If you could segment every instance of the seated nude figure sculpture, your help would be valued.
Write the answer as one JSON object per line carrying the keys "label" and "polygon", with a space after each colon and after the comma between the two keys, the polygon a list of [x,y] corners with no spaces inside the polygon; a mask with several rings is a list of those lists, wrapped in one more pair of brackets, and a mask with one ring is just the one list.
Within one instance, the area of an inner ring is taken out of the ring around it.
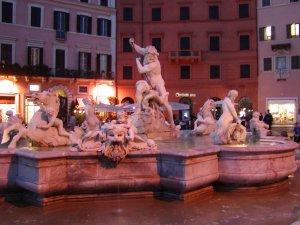
{"label": "seated nude figure sculpture", "polygon": [[193,134],[198,135],[208,135],[212,132],[213,132],[216,126],[216,122],[214,118],[211,110],[215,108],[215,105],[214,100],[210,99],[208,99],[200,109],[199,113],[197,115],[197,119],[194,123],[194,129],[192,132]]}
{"label": "seated nude figure sculpture", "polygon": [[95,114],[95,106],[92,101],[86,98],[83,99],[83,100],[85,112],[85,119],[80,128],[76,126],[72,132],[70,137],[71,143],[74,143],[79,151],[96,151],[101,145],[102,140],[103,138],[103,134],[101,130],[100,129],[100,124],[99,120]]}
{"label": "seated nude figure sculpture", "polygon": [[269,125],[265,123],[264,122],[259,120],[260,114],[259,112],[255,111],[253,114],[252,119],[250,121],[250,128],[251,132],[254,132],[254,130],[258,131],[261,138],[262,137],[266,137],[270,133],[269,129],[268,131]]}
{"label": "seated nude figure sculpture", "polygon": [[244,127],[240,124],[241,122],[239,118],[235,109],[235,104],[234,102],[238,95],[238,92],[235,90],[230,90],[227,95],[222,102],[222,108],[223,112],[216,125],[217,125],[216,130],[211,134],[214,144],[234,144],[236,143],[240,144],[245,143],[246,137],[246,128]]}
{"label": "seated nude figure sculpture", "polygon": [[[160,63],[158,59],[159,54],[154,46],[148,46],[145,48],[140,47],[135,43],[133,38],[130,38],[129,42],[136,52],[144,57],[143,64],[141,62],[141,58],[136,58],[136,62],[137,68],[140,73],[145,75],[145,80],[153,90],[157,92],[167,111],[168,116],[168,120],[171,126],[175,127],[173,118],[173,114],[171,106],[168,101],[168,97],[169,93],[166,90],[164,81],[161,74],[161,67]],[[136,97],[138,106],[140,106],[142,101],[143,96],[139,95],[137,91]],[[140,107],[136,110],[140,111],[141,109]]]}

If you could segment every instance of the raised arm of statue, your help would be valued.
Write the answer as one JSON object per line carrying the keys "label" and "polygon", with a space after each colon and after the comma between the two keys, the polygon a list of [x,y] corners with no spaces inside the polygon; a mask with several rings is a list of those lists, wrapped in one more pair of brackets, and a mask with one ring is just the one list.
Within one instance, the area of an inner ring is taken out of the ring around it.
{"label": "raised arm of statue", "polygon": [[142,74],[147,73],[154,69],[156,65],[155,65],[156,63],[155,62],[151,63],[148,64],[143,66],[141,63],[139,58],[136,59],[137,68],[139,72],[140,73]]}
{"label": "raised arm of statue", "polygon": [[130,38],[129,41],[130,44],[138,54],[143,55],[145,55],[147,51],[145,50],[147,49],[143,48],[136,44],[135,43],[133,38]]}

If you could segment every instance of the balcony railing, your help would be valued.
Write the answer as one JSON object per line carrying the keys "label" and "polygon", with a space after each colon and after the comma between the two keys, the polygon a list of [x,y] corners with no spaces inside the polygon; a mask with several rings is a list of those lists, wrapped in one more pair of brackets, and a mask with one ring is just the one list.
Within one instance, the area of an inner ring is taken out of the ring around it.
{"label": "balcony railing", "polygon": [[98,73],[94,71],[84,71],[68,69],[52,69],[47,66],[48,65],[29,66],[27,65],[22,67],[18,64],[17,63],[10,65],[0,64],[0,75],[24,76],[30,76],[34,77],[35,76],[48,77],[69,78],[93,79],[100,79],[113,80],[114,78],[114,73],[112,72],[106,72]]}
{"label": "balcony railing", "polygon": [[179,51],[173,51],[169,52],[169,61],[174,61],[176,62],[181,61],[185,61],[196,62],[201,61],[201,52],[199,51],[185,50],[181,50]]}

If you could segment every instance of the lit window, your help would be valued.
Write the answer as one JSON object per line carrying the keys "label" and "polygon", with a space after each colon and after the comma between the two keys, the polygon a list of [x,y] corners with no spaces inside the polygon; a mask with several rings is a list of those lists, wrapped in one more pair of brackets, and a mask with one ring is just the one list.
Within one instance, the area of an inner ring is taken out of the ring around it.
{"label": "lit window", "polygon": [[274,40],[275,34],[275,28],[272,26],[269,26],[265,27],[259,28],[260,41]]}
{"label": "lit window", "polygon": [[300,25],[295,23],[287,25],[287,30],[288,28],[287,33],[288,34],[287,38],[292,38],[299,37],[300,34],[299,29]]}
{"label": "lit window", "polygon": [[264,36],[266,40],[271,40],[272,32],[271,26],[267,26],[269,27],[266,27]]}

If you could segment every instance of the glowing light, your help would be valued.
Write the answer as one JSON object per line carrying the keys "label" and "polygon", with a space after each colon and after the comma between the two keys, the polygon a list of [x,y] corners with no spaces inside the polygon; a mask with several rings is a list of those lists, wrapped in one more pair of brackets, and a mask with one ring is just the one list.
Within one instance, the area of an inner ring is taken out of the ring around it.
{"label": "glowing light", "polygon": [[13,82],[9,80],[1,80],[0,83],[0,93],[17,93],[17,89],[14,83],[15,82]]}
{"label": "glowing light", "polygon": [[264,40],[271,40],[272,38],[272,27],[270,26],[268,26],[264,28]]}
{"label": "glowing light", "polygon": [[38,84],[30,84],[29,87],[29,91],[32,92],[36,92],[40,91],[40,85]]}
{"label": "glowing light", "polygon": [[292,25],[291,23],[291,35],[292,37],[297,36],[299,36],[299,24],[297,24],[293,23]]}
{"label": "glowing light", "polygon": [[106,104],[110,104],[108,98],[110,97],[114,97],[115,95],[115,90],[114,86],[109,85],[105,84],[101,84],[96,86],[93,91],[93,97],[96,102],[100,102]]}

